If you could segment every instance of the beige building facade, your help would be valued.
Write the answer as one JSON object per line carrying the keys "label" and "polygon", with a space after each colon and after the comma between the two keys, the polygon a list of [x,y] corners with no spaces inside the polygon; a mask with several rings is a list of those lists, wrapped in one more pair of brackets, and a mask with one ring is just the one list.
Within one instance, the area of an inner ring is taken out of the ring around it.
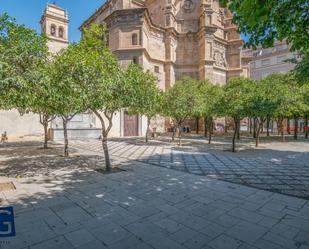
{"label": "beige building facade", "polygon": [[259,80],[271,74],[276,73],[287,73],[295,68],[295,64],[292,63],[288,60],[297,59],[299,58],[296,52],[291,52],[290,50],[291,46],[287,44],[283,41],[276,41],[273,47],[267,48],[258,47],[256,50],[252,51],[252,60],[250,63],[250,75],[252,79]]}
{"label": "beige building facade", "polygon": [[[125,68],[132,62],[141,64],[145,70],[152,72],[158,79],[159,88],[166,90],[178,80],[185,76],[201,80],[209,79],[214,84],[224,85],[232,77],[241,76],[250,78],[249,63],[251,57],[242,52],[243,41],[241,40],[236,26],[232,24],[232,15],[226,8],[220,8],[218,0],[108,0],[88,19],[80,26],[81,31],[94,23],[103,23],[107,25],[108,31],[108,46],[119,60],[121,65]],[[122,135],[126,135],[126,129],[136,130],[131,135],[142,135],[138,130],[141,124],[144,128],[143,119],[137,117],[134,122],[131,117],[127,117],[126,113],[120,113]],[[156,119],[150,126],[158,131],[165,131],[170,124]],[[197,125],[189,121],[188,123],[193,129]]]}
{"label": "beige building facade", "polygon": [[108,27],[109,47],[119,59],[121,64],[125,67],[132,61],[143,65],[144,69],[152,72],[158,77],[160,88],[164,90],[173,85],[175,81],[185,76],[189,76],[196,79],[208,79],[213,83],[222,85],[226,83],[229,78],[236,76],[249,77],[248,58],[243,56],[241,50],[243,44],[235,26],[231,23],[233,15],[226,9],[220,8],[217,0],[109,0],[102,6],[87,20],[81,25],[81,30],[93,23],[106,23]]}

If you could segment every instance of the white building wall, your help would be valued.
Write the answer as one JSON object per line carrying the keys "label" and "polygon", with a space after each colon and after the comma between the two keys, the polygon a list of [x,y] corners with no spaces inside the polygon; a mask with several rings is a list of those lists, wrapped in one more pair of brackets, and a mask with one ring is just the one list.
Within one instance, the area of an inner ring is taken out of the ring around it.
{"label": "white building wall", "polygon": [[34,136],[43,135],[43,128],[39,121],[39,115],[31,113],[29,114],[25,114],[21,116],[17,110],[9,110],[11,111],[0,110],[0,131],[1,135],[5,130],[7,132],[9,139],[13,139],[18,138],[22,136]]}

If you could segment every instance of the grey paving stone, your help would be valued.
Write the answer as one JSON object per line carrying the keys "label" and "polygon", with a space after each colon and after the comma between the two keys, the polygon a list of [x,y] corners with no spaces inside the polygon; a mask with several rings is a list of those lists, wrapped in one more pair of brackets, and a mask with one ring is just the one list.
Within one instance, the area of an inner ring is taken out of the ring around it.
{"label": "grey paving stone", "polygon": [[186,248],[194,249],[198,249],[207,247],[207,245],[211,240],[212,239],[204,234],[198,233],[200,234],[195,235],[191,238],[185,241],[183,244]]}
{"label": "grey paving stone", "polygon": [[198,216],[188,213],[186,213],[182,211],[179,212],[168,217],[171,219],[184,225],[193,229],[199,230],[205,226],[205,219],[202,218]]}
{"label": "grey paving stone", "polygon": [[245,221],[241,221],[234,226],[227,230],[225,233],[230,236],[237,239],[249,243],[247,244],[252,244],[257,240],[263,236],[268,230],[269,229],[252,223],[250,223]]}
{"label": "grey paving stone", "polygon": [[133,205],[135,206],[131,206],[128,208],[127,209],[131,212],[140,217],[145,218],[153,215],[160,212],[161,211],[151,206],[145,205]]}
{"label": "grey paving stone", "polygon": [[95,241],[92,241],[88,243],[82,245],[78,247],[75,248],[77,249],[108,249],[108,247],[104,245],[101,241],[97,240],[93,240]]}
{"label": "grey paving stone", "polygon": [[238,223],[240,221],[239,218],[234,217],[226,214],[224,214],[219,217],[213,220],[213,222],[218,223],[218,224],[227,228],[231,227]]}
{"label": "grey paving stone", "polygon": [[281,223],[279,223],[275,225],[270,229],[270,232],[277,234],[283,237],[293,239],[300,231],[300,230],[294,227],[288,226]]}
{"label": "grey paving stone", "polygon": [[200,234],[196,231],[195,230],[184,227],[178,231],[170,235],[169,234],[169,238],[178,242],[182,244],[186,241]]}
{"label": "grey paving stone", "polygon": [[256,212],[249,211],[241,208],[236,208],[228,212],[228,214],[250,222],[258,223],[260,221],[264,218],[264,216],[256,213]]}
{"label": "grey paving stone", "polygon": [[86,211],[79,207],[73,207],[75,208],[63,209],[65,210],[60,210],[56,212],[57,214],[64,222],[69,223],[73,223],[85,220],[91,219],[92,217]]}
{"label": "grey paving stone", "polygon": [[296,236],[294,239],[299,245],[309,245],[309,233],[305,231],[300,231]]}
{"label": "grey paving stone", "polygon": [[270,232],[267,233],[267,234],[263,236],[263,239],[274,243],[275,244],[279,245],[282,248],[290,249],[294,249],[298,248],[298,243],[292,240],[281,236]]}
{"label": "grey paving stone", "polygon": [[309,218],[300,217],[296,217],[289,215],[287,215],[282,219],[281,224],[286,225],[288,225],[297,228],[301,230],[308,231],[309,233]]}
{"label": "grey paving stone", "polygon": [[237,249],[258,249],[258,248],[252,245],[247,244],[243,244]]}
{"label": "grey paving stone", "polygon": [[31,249],[56,249],[54,248],[61,249],[72,249],[74,248],[73,245],[68,242],[63,236],[60,236],[53,239],[45,241],[41,243],[35,245],[31,245],[30,248]]}
{"label": "grey paving stone", "polygon": [[103,242],[108,245],[115,243],[120,240],[123,239],[130,237],[132,234],[120,226],[118,225],[106,225],[108,226],[103,226],[99,227],[89,230],[90,233],[97,239]]}
{"label": "grey paving stone", "polygon": [[167,237],[167,235],[158,234],[154,234],[151,239],[148,240],[147,243],[148,244],[154,248],[163,249],[175,249],[173,248],[186,249],[180,243]]}
{"label": "grey paving stone", "polygon": [[132,235],[132,236],[122,239],[114,243],[109,245],[109,248],[112,249],[122,249],[126,248],[129,249],[133,249],[137,247],[141,244],[144,244],[144,242],[136,237]]}
{"label": "grey paving stone", "polygon": [[179,209],[171,205],[167,204],[162,204],[164,205],[160,205],[156,206],[156,208],[168,214],[172,214],[175,213],[179,211]]}
{"label": "grey paving stone", "polygon": [[215,249],[236,249],[240,247],[242,243],[240,241],[228,236],[224,234],[222,235],[221,235],[215,239],[211,241],[208,245]]}
{"label": "grey paving stone", "polygon": [[170,233],[174,233],[184,227],[182,224],[178,223],[173,220],[166,218],[159,220],[153,223]]}
{"label": "grey paving stone", "polygon": [[259,223],[258,221],[258,224],[265,227],[270,228],[272,227],[280,221],[280,219],[277,219],[268,217],[264,217]]}
{"label": "grey paving stone", "polygon": [[75,232],[68,233],[64,235],[67,240],[75,247],[79,247],[83,245],[84,245],[96,240],[94,236],[91,233],[84,229],[80,229],[82,230],[73,231]]}
{"label": "grey paving stone", "polygon": [[133,223],[126,226],[125,227],[127,231],[130,231],[130,233],[135,235],[137,238],[141,239],[146,242],[153,239],[153,236],[164,236],[164,230],[158,226],[150,222],[146,221],[142,221],[134,223]]}
{"label": "grey paving stone", "polygon": [[301,249],[309,249],[309,245],[302,245],[298,248]]}
{"label": "grey paving stone", "polygon": [[227,229],[227,228],[221,225],[217,224],[214,222],[207,222],[206,224],[205,222],[205,227],[204,227],[198,231],[204,234],[213,239],[214,238],[224,233]]}

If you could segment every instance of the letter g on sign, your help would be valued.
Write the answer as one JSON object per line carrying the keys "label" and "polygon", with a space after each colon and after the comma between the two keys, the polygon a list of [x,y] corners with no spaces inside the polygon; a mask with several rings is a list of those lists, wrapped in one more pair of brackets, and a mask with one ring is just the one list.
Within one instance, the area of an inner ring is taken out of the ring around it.
{"label": "letter g on sign", "polygon": [[3,207],[5,208],[0,208],[0,237],[11,237],[16,235],[15,231],[14,216],[13,207]]}

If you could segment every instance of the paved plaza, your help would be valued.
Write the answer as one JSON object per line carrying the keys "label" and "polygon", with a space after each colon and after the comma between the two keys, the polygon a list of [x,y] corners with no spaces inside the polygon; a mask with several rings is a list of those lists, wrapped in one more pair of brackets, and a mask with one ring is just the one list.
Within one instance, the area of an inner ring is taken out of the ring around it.
{"label": "paved plaza", "polygon": [[[195,145],[190,144],[180,147],[166,143],[154,142],[147,144],[135,139],[123,139],[109,142],[110,152],[113,158],[121,158],[131,160],[137,160],[148,164],[172,169],[199,175],[205,175],[213,178],[275,192],[299,197],[309,199],[309,143],[290,143],[283,145],[279,143],[268,145],[268,150],[262,148],[249,153],[241,152],[236,154],[214,150],[207,149],[206,145],[201,144]],[[102,152],[101,142],[97,141],[74,141],[72,147],[86,151],[90,151],[100,155]]]}
{"label": "paved plaza", "polygon": [[158,167],[151,167],[143,163],[125,160],[116,162],[118,166],[126,170],[115,174],[104,175],[85,167],[57,169],[46,176],[12,179],[17,189],[14,191],[0,192],[1,206],[14,205],[17,236],[11,239],[0,238],[0,248],[61,249],[98,249],[102,248],[119,249],[146,249],[150,248],[163,249],[191,248],[216,249],[309,249],[309,202],[301,199],[217,180],[206,177]]}
{"label": "paved plaza", "polygon": [[[263,174],[276,177],[281,180],[290,175],[308,184],[306,161],[307,154],[303,145],[298,148],[296,144],[287,154],[286,146],[281,148],[276,145],[276,153],[268,150],[254,151],[255,160],[252,152],[240,152],[236,154],[212,149],[205,145],[200,146],[185,141],[181,148],[162,141],[153,141],[147,144],[138,139],[116,139],[109,143],[113,165],[121,169],[117,173],[103,174],[96,171],[105,165],[99,141],[71,141],[71,157],[62,158],[62,145],[54,145],[48,150],[41,150],[39,142],[11,143],[0,147],[0,182],[14,182],[15,190],[0,191],[0,206],[13,206],[15,213],[16,237],[8,238],[0,238],[0,249],[121,249],[183,249],[309,249],[309,203],[306,196],[299,198],[270,191],[260,190],[264,187],[248,187],[249,183],[235,184],[236,179],[262,179]],[[273,187],[274,183],[266,182],[262,184]],[[232,178],[226,179],[228,169]],[[275,171],[282,173],[276,175]]]}

